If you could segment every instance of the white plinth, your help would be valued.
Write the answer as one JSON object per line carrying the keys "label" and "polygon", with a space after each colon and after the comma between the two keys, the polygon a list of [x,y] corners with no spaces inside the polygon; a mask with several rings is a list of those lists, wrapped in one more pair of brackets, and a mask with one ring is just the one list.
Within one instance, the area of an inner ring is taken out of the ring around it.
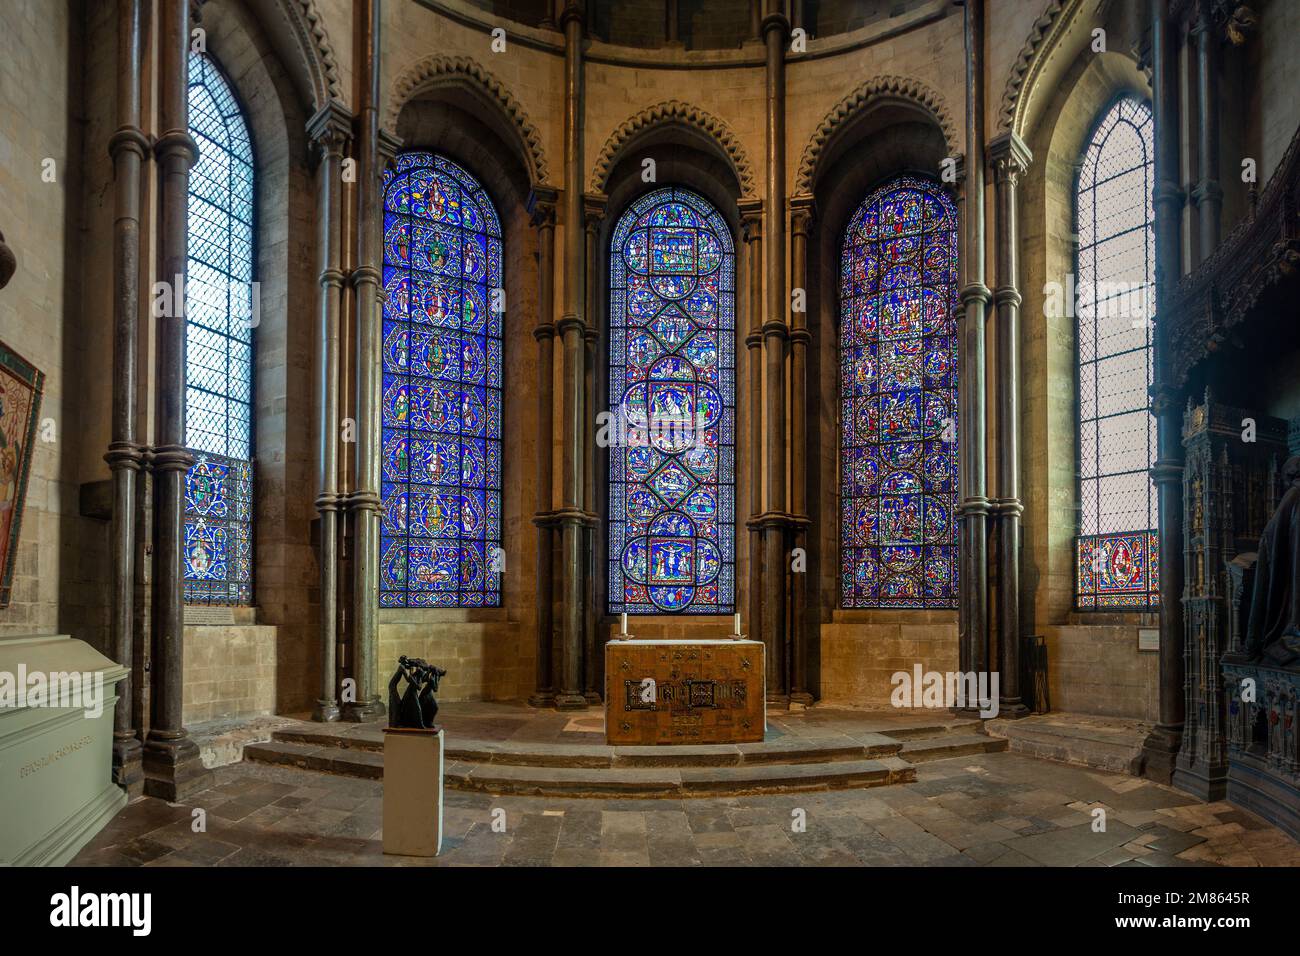
{"label": "white plinth", "polygon": [[424,857],[436,856],[440,851],[442,839],[444,736],[440,730],[384,728],[383,850],[384,854]]}

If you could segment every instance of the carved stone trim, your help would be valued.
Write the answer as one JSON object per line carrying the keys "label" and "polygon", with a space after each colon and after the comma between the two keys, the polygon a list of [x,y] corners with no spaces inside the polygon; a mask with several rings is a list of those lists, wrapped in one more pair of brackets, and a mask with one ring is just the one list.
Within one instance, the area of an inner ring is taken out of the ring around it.
{"label": "carved stone trim", "polygon": [[1034,21],[1030,34],[1013,67],[1001,100],[998,113],[998,129],[1002,132],[1011,131],[1023,136],[1025,131],[1023,127],[1028,100],[1026,91],[1031,90],[1050,53],[1072,20],[1083,0],[1050,0],[1044,13]]}
{"label": "carved stone trim", "polygon": [[344,97],[337,61],[321,15],[314,0],[277,0],[277,6],[293,30],[311,79],[314,109],[320,110],[330,99],[344,101]]}
{"label": "carved stone trim", "polygon": [[540,133],[530,120],[525,110],[505,85],[472,58],[461,56],[430,55],[406,67],[399,75],[392,88],[386,124],[395,128],[397,117],[402,107],[420,93],[448,83],[466,82],[477,88],[498,105],[515,128],[528,170],[531,187],[549,184],[549,168],[542,149]]}
{"label": "carved stone trim", "polygon": [[734,133],[726,123],[699,108],[677,100],[669,100],[644,109],[618,126],[606,141],[597,158],[590,182],[590,191],[605,193],[609,175],[617,158],[627,144],[650,129],[662,125],[678,125],[690,127],[716,141],[730,161],[740,183],[742,197],[752,197],[755,193],[755,182],[753,170],[745,150]]}
{"label": "carved stone trim", "polygon": [[866,108],[879,102],[890,100],[909,102],[920,107],[934,118],[942,133],[950,156],[956,156],[961,149],[953,119],[941,95],[919,80],[902,76],[887,75],[873,78],[842,99],[827,115],[812,136],[801,157],[794,190],[794,195],[811,194],[814,176],[823,150],[844,125]]}

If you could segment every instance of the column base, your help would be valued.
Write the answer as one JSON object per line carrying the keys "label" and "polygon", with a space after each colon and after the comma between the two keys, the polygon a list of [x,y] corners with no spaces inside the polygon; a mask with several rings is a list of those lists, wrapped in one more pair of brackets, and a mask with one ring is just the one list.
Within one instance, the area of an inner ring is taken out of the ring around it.
{"label": "column base", "polygon": [[556,695],[554,703],[555,709],[560,711],[585,710],[588,708],[588,701],[582,694],[576,693],[562,693]]}
{"label": "column base", "polygon": [[342,709],[340,719],[345,722],[361,723],[374,721],[384,716],[386,712],[385,706],[377,696],[370,699],[358,702],[345,704]]}
{"label": "column base", "polygon": [[311,720],[318,722],[335,722],[340,720],[341,714],[340,708],[336,702],[332,700],[318,700],[313,710]]}
{"label": "column base", "polygon": [[122,740],[114,740],[112,751],[112,777],[113,783],[124,790],[129,800],[142,795],[144,791],[144,777],[142,747],[138,739],[133,737]]}
{"label": "column base", "polygon": [[766,694],[766,703],[768,707],[772,707],[784,709],[788,709],[791,701],[791,696],[787,694],[775,693]]}
{"label": "column base", "polygon": [[1032,712],[1029,709],[1018,697],[1014,699],[1005,699],[999,700],[999,710],[998,717],[1008,719],[1020,719],[1030,716]]}
{"label": "column base", "polygon": [[553,691],[548,690],[544,691],[540,691],[530,696],[527,701],[528,706],[535,708],[551,708],[555,706],[555,695]]}
{"label": "column base", "polygon": [[601,695],[594,691],[589,691],[584,693],[584,698],[590,706],[600,706],[603,702]]}
{"label": "column base", "polygon": [[1166,784],[1171,784],[1181,743],[1181,728],[1170,728],[1157,725],[1149,734],[1144,742],[1141,757],[1141,774],[1143,778]]}
{"label": "column base", "polygon": [[174,803],[181,802],[189,796],[210,787],[213,774],[203,766],[197,745],[187,736],[176,738],[156,738],[151,735],[144,744],[142,755],[145,794]]}
{"label": "column base", "polygon": [[788,700],[791,707],[810,707],[815,702],[812,694],[805,691],[792,692]]}

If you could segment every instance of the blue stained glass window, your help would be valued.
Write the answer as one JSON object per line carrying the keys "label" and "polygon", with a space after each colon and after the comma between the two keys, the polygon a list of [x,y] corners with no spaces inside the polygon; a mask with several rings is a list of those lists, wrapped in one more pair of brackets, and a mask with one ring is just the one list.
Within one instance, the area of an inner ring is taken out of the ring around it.
{"label": "blue stained glass window", "polygon": [[1076,599],[1079,609],[1147,609],[1158,605],[1158,540],[1155,532],[1157,509],[1155,490],[1149,472],[1156,453],[1156,421],[1150,413],[1148,393],[1153,371],[1152,339],[1154,310],[1153,161],[1153,121],[1150,106],[1128,95],[1118,100],[1102,115],[1088,144],[1079,170],[1075,198],[1078,245],[1075,295],[1067,296],[1076,307],[1078,351],[1080,533],[1076,541]]}
{"label": "blue stained glass window", "polygon": [[899,178],[872,193],[859,206],[847,226],[842,244],[840,277],[841,597],[845,608],[952,608],[957,600],[956,519],[957,465],[956,344],[954,310],[956,295],[956,210],[938,185],[915,178]]}
{"label": "blue stained glass window", "polygon": [[609,547],[609,610],[632,614],[732,612],[735,600],[734,509],[735,360],[734,255],[731,233],[721,214],[704,198],[680,187],[667,187],[642,195],[620,218],[612,236],[610,258],[610,401],[618,426],[610,450]]}
{"label": "blue stained glass window", "polygon": [[255,320],[254,249],[254,162],[248,128],[231,86],[215,61],[206,54],[190,53],[188,89],[189,129],[201,155],[190,173],[187,217],[188,253],[185,297],[186,359],[185,424],[187,445],[197,457],[185,480],[186,501],[184,525],[184,590],[187,603],[241,605],[252,602],[252,357]]}
{"label": "blue stained glass window", "polygon": [[383,335],[380,598],[383,607],[493,607],[500,606],[502,449],[502,235],[496,209],[478,181],[459,165],[429,152],[402,153],[384,177],[384,290]]}

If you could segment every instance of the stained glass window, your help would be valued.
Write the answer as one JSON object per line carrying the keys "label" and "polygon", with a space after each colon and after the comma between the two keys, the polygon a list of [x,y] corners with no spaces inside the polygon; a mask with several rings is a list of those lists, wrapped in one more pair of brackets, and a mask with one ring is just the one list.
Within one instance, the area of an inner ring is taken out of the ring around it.
{"label": "stained glass window", "polygon": [[610,245],[610,403],[616,419],[610,449],[609,549],[609,610],[632,614],[732,612],[734,604],[734,490],[735,368],[734,257],[731,233],[720,213],[704,198],[680,187],[667,187],[643,195],[619,218]]}
{"label": "stained glass window", "polygon": [[185,425],[187,445],[197,457],[185,480],[184,556],[185,600],[189,603],[242,605],[252,603],[251,519],[252,515],[252,336],[256,323],[254,269],[254,166],[249,131],[230,84],[214,60],[204,53],[190,53],[188,89],[189,129],[201,156],[190,172],[188,203],[188,277],[185,291],[186,345]]}
{"label": "stained glass window", "polygon": [[1086,149],[1078,175],[1075,209],[1078,238],[1077,271],[1076,305],[1079,389],[1079,482],[1081,517],[1076,553],[1077,603],[1080,609],[1145,608],[1158,604],[1158,554],[1155,491],[1148,471],[1155,457],[1156,424],[1149,411],[1148,389],[1151,384],[1154,250],[1152,200],[1153,174],[1153,122],[1149,105],[1127,96],[1117,101],[1102,117]]}
{"label": "stained glass window", "polygon": [[869,195],[854,212],[843,238],[840,275],[841,597],[845,608],[955,608],[957,592],[956,528],[957,442],[955,302],[956,294],[956,213],[950,200],[937,185],[915,178],[898,178]]}
{"label": "stained glass window", "polygon": [[384,177],[384,287],[387,294],[383,312],[381,605],[387,607],[494,607],[500,605],[502,449],[502,234],[496,210],[479,182],[458,164],[428,152],[404,152]]}

